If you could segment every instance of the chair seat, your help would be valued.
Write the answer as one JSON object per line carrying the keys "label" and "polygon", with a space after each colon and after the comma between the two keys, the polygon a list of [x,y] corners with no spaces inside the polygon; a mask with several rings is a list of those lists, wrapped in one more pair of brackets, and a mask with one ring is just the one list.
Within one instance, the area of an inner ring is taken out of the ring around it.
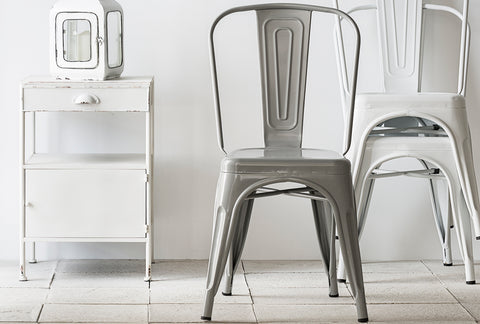
{"label": "chair seat", "polygon": [[286,147],[284,148],[255,148],[236,150],[227,155],[222,161],[221,172],[232,173],[256,173],[283,174],[303,172],[311,172],[336,175],[343,174],[350,174],[350,162],[341,155],[334,151],[315,149],[291,148]]}
{"label": "chair seat", "polygon": [[[399,137],[380,136],[376,137],[369,137],[366,142],[365,150],[370,150],[372,149],[386,151],[399,151],[414,152],[437,151],[448,151],[452,152],[453,149],[451,140],[447,137]],[[418,156],[412,153],[414,157]]]}
{"label": "chair seat", "polygon": [[366,93],[356,95],[356,103],[355,110],[368,109],[403,109],[407,108],[412,109],[422,108],[426,109],[437,108],[457,108],[461,109],[466,107],[464,96],[452,93],[426,93],[404,94]]}

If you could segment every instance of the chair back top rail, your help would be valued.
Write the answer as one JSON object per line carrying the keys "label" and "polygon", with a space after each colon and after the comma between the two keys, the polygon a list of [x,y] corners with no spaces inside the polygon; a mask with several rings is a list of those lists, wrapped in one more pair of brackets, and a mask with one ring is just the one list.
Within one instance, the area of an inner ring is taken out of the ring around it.
{"label": "chair back top rail", "polygon": [[[461,12],[450,6],[433,4],[423,4],[422,0],[376,0],[376,4],[366,4],[354,7],[345,12],[349,15],[359,11],[376,10],[377,16],[379,47],[382,60],[384,92],[400,92],[415,93],[421,91],[423,46],[423,10],[429,10],[442,11],[452,14],[461,21],[461,28],[459,58],[459,66],[457,88],[457,93],[465,95],[468,58],[470,40],[470,29],[468,25],[468,0],[464,0]],[[349,94],[348,75],[345,56],[343,52],[343,40],[341,36],[341,26],[338,22],[337,28],[338,56],[340,69],[339,73],[341,77],[345,94]],[[338,9],[338,0],[334,0],[334,4]]]}
{"label": "chair back top rail", "polygon": [[[346,20],[353,28],[356,39],[353,73],[351,82],[353,91],[356,87],[357,70],[360,45],[360,36],[358,28],[354,21],[345,13],[337,9],[312,5],[290,4],[282,3],[280,4],[266,4],[237,7],[226,11],[217,17],[210,30],[210,56],[215,108],[216,110],[218,144],[225,153],[222,122],[215,53],[214,34],[217,24],[225,17],[234,13],[250,11],[256,12],[261,74],[264,137],[265,147],[293,147],[300,148],[302,143],[303,118],[310,34],[311,16],[312,12],[319,12],[333,14]],[[350,143],[354,103],[353,99],[346,104],[348,110],[344,143],[344,154],[349,150]]]}

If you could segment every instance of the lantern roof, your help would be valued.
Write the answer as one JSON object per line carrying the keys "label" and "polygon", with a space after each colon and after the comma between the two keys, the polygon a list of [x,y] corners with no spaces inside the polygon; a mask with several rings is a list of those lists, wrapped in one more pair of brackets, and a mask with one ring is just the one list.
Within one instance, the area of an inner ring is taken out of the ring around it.
{"label": "lantern roof", "polygon": [[55,2],[52,8],[52,11],[61,12],[76,12],[74,11],[83,12],[101,12],[118,11],[122,11],[119,3],[114,0],[59,0]]}

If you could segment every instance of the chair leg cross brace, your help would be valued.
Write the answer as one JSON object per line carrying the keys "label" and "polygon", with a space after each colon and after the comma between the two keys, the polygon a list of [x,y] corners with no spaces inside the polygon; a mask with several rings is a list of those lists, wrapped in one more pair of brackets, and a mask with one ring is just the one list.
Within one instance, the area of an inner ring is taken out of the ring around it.
{"label": "chair leg cross brace", "polygon": [[428,169],[414,170],[398,171],[382,170],[378,169],[373,171],[369,178],[370,179],[385,178],[387,177],[406,176],[422,177],[429,178],[436,177],[440,176],[440,169],[436,168],[430,168]]}

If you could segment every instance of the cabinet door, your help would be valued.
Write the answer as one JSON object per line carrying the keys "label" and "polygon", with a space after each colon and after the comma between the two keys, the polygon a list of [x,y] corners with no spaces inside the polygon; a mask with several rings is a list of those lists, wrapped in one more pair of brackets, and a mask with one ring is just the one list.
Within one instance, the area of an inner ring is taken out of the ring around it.
{"label": "cabinet door", "polygon": [[73,237],[90,238],[131,238],[145,237],[145,170],[26,170],[25,186],[26,204],[26,237],[69,238]]}

